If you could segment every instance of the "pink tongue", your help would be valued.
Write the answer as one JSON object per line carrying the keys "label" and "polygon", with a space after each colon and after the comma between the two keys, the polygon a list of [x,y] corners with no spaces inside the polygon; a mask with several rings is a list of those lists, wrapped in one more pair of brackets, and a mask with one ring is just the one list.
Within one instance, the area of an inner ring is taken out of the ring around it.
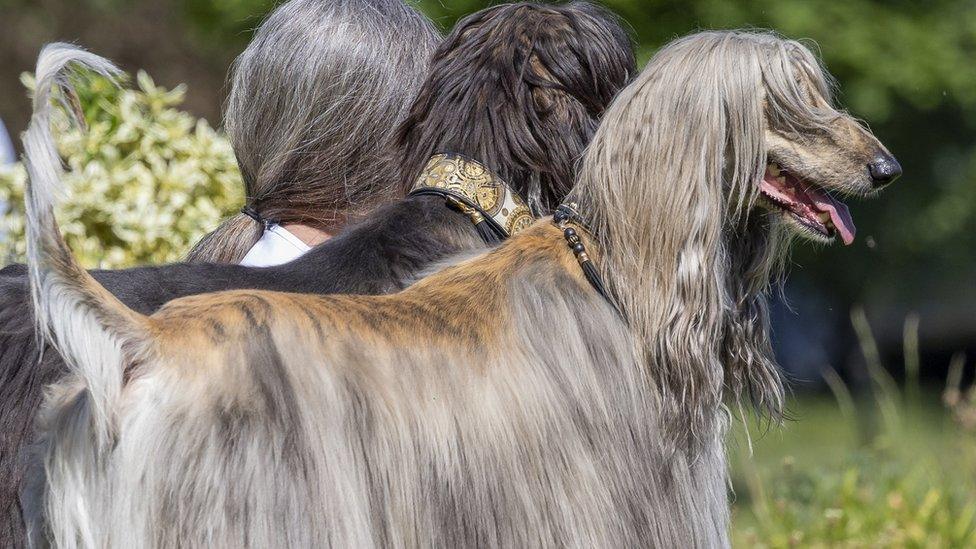
{"label": "pink tongue", "polygon": [[818,209],[829,214],[832,222],[845,245],[849,245],[853,242],[856,230],[848,208],[845,204],[834,199],[827,194],[811,188],[807,190],[807,195],[812,201]]}
{"label": "pink tongue", "polygon": [[[771,175],[767,174],[767,178],[762,181],[760,185],[763,191],[773,197],[786,203],[796,203],[800,201],[795,194],[805,195],[806,202],[813,205],[816,209],[829,215],[833,224],[845,245],[849,245],[853,242],[856,230],[852,218],[846,205],[834,199],[818,189],[811,187],[804,188],[800,192],[791,195],[769,181]],[[799,188],[795,184],[793,188]]]}

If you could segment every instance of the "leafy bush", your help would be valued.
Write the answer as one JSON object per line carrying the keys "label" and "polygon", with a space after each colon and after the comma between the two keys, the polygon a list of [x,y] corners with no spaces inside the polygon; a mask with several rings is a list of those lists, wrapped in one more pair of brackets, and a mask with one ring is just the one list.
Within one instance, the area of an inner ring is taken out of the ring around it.
{"label": "leafy bush", "polygon": [[[57,215],[66,239],[84,266],[116,268],[141,264],[179,261],[192,245],[243,203],[242,187],[234,155],[228,141],[205,122],[175,108],[183,102],[185,88],[181,85],[170,91],[156,85],[142,70],[137,75],[138,89],[121,89],[105,79],[87,76],[78,82],[80,104],[89,128],[74,128],[60,109],[53,123],[61,155],[66,160],[65,197]],[[25,252],[23,198],[26,173],[22,164],[0,168],[0,199],[9,210],[0,218],[0,259],[8,262],[23,261]],[[33,79],[27,74],[21,78],[28,88],[33,89]]]}

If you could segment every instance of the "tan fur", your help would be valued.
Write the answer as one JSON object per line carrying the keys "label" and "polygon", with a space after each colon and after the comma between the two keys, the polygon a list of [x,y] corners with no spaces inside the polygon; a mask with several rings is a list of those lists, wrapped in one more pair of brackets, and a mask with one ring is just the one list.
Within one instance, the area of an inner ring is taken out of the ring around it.
{"label": "tan fur", "polygon": [[[774,151],[770,134],[792,136],[783,147],[801,152],[817,141],[823,163],[861,157],[869,148],[850,139],[817,140],[824,132],[852,136],[850,116],[824,106],[828,81],[811,53],[799,44],[765,33],[717,32],[688,36],[664,47],[608,110],[581,166],[579,182],[571,195],[584,219],[573,222],[611,292],[614,308],[587,283],[560,229],[544,219],[487,254],[464,260],[390,296],[318,296],[256,292],[229,292],[174,301],[152,316],[131,320],[146,329],[135,333],[111,320],[133,314],[108,299],[60,245],[45,192],[58,174],[33,169],[29,204],[35,285],[57,341],[70,353],[85,336],[104,342],[101,354],[76,355],[78,378],[66,383],[46,405],[45,524],[49,538],[62,545],[153,546],[598,546],[716,547],[728,545],[727,479],[723,440],[729,419],[721,401],[748,391],[761,408],[778,414],[784,392],[769,345],[765,297],[789,237],[782,219],[757,207],[758,180]],[[98,401],[111,413],[106,418],[90,417],[92,387],[121,383],[123,390]],[[852,165],[841,175],[849,188],[863,190],[867,168]],[[794,168],[805,177],[818,172],[813,162]],[[91,444],[94,432],[103,432],[112,444]]]}
{"label": "tan fur", "polygon": [[[403,292],[385,296],[315,296],[275,292],[240,290],[188,297],[172,301],[148,319],[154,328],[156,344],[161,349],[184,347],[191,351],[202,346],[206,349],[219,344],[221,340],[245,336],[248,329],[256,324],[273,324],[287,319],[287,323],[297,322],[304,333],[312,333],[326,326],[336,326],[365,338],[375,338],[390,347],[414,344],[439,346],[496,345],[496,332],[512,319],[495,316],[511,296],[499,282],[524,263],[551,262],[560,266],[583,287],[585,281],[564,241],[553,237],[561,232],[548,222],[538,222],[534,228],[519,238],[517,247],[506,247],[489,256],[490,260],[462,264],[464,268],[453,266],[420,281]],[[416,335],[418,328],[434,339],[418,341]]]}

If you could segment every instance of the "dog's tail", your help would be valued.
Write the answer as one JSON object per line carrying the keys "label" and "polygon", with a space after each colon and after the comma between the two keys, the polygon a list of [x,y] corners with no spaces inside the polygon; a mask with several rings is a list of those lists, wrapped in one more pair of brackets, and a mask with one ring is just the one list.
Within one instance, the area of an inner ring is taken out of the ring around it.
{"label": "dog's tail", "polygon": [[59,99],[72,122],[84,124],[75,92],[68,78],[80,67],[114,80],[119,72],[111,62],[72,45],[56,43],[45,46],[38,59],[32,118],[23,140],[29,179],[26,190],[26,213],[27,261],[37,329],[62,355],[69,366],[86,384],[96,445],[107,442],[113,430],[113,418],[122,389],[124,371],[146,346],[149,339],[147,318],[129,309],[104,288],[79,265],[63,239],[55,219],[54,208],[62,192],[62,161],[57,151],[51,129],[52,98]]}

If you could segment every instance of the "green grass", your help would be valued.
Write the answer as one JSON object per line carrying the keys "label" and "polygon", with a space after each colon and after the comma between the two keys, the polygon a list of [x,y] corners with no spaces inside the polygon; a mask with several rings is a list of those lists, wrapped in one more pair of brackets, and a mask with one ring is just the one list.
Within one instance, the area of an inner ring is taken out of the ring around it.
{"label": "green grass", "polygon": [[823,375],[835,397],[794,399],[790,405],[791,419],[781,426],[769,427],[748,416],[734,426],[730,448],[733,491],[733,543],[739,547],[976,547],[976,386],[963,390],[959,386],[966,357],[960,354],[953,358],[945,391],[924,393],[919,387],[918,319],[913,315],[906,319],[904,332],[905,388],[899,388],[882,364],[864,311],[856,307],[850,316],[860,342],[871,385],[869,395],[856,400],[832,369]]}
{"label": "green grass", "polygon": [[900,395],[889,395],[896,417],[883,417],[876,402],[859,402],[855,410],[844,410],[834,399],[806,398],[792,401],[793,418],[781,427],[764,427],[749,419],[753,450],[750,454],[746,429],[739,420],[734,430],[730,450],[734,496],[733,517],[733,541],[739,547],[976,547],[976,447],[973,436],[942,407],[937,395],[920,395],[914,404],[906,404]]}

